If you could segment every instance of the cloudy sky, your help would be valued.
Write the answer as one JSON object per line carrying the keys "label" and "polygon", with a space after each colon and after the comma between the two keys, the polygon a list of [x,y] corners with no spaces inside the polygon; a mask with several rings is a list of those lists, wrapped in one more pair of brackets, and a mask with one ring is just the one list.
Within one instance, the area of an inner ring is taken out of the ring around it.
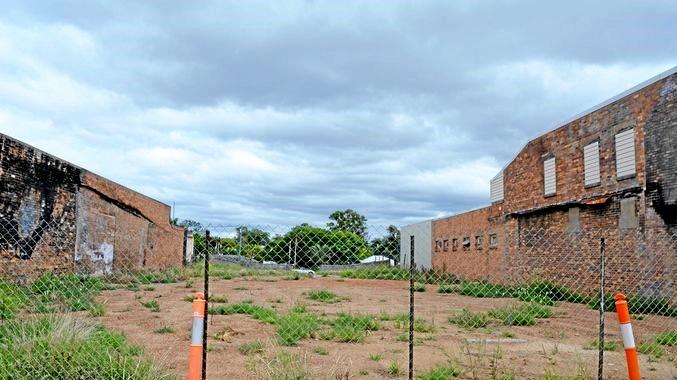
{"label": "cloudy sky", "polygon": [[376,224],[400,224],[449,214],[488,204],[488,182],[528,139],[555,127],[557,123],[677,64],[677,1],[563,1],[356,1],[15,1],[0,0],[0,131],[59,156],[176,207],[176,216],[210,222],[270,224],[323,223],[334,209],[355,208]]}

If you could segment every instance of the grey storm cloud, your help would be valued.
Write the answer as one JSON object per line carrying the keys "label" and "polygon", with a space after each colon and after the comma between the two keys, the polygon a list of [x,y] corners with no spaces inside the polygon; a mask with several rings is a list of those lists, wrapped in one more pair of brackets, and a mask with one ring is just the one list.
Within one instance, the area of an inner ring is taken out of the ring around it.
{"label": "grey storm cloud", "polygon": [[557,123],[672,66],[677,62],[677,5],[672,1],[561,2],[525,1],[306,1],[23,2],[3,0],[0,18],[0,130],[170,204],[176,203],[177,216],[211,222],[269,224],[322,223],[334,209],[353,208],[365,214],[371,222],[400,224],[467,210],[488,203],[488,182],[525,142],[558,125]]}

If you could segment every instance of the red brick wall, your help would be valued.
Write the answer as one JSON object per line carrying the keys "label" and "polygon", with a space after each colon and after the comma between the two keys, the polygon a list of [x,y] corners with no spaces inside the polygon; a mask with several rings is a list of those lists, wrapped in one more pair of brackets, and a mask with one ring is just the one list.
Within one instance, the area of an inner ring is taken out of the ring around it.
{"label": "red brick wall", "polygon": [[75,246],[75,222],[77,185],[80,174],[80,169],[0,133],[0,276],[9,276],[18,281],[25,281],[49,271],[59,273],[73,271],[73,254]]}
{"label": "red brick wall", "polygon": [[82,169],[5,135],[0,134],[0,276],[8,276],[19,281],[27,281],[46,272],[60,273],[78,271],[95,274],[107,255],[116,268],[160,268],[183,265],[183,229],[170,225],[170,207]]}
{"label": "red brick wall", "polygon": [[[649,114],[660,98],[662,89],[671,77],[652,84],[603,108],[580,118],[529,142],[504,171],[505,191],[504,207],[507,213],[542,207],[575,200],[585,199],[638,187],[643,188],[645,184],[644,128]],[[618,181],[616,177],[615,146],[614,136],[620,131],[630,127],[635,127],[636,173],[635,177]],[[583,147],[597,138],[600,142],[600,159],[601,185],[586,189],[584,182]],[[544,197],[543,180],[543,155],[554,154],[556,158],[557,194],[551,197]]]}
{"label": "red brick wall", "polygon": [[[433,268],[457,274],[460,278],[505,282],[522,282],[539,279],[554,280],[579,290],[594,291],[598,286],[600,238],[607,238],[607,279],[610,289],[631,289],[650,295],[670,293],[675,270],[672,262],[676,249],[674,217],[668,214],[676,205],[663,205],[671,201],[673,184],[660,184],[658,179],[670,177],[675,155],[674,141],[666,145],[660,137],[677,128],[674,108],[677,91],[677,75],[673,74],[529,142],[504,171],[504,200],[489,207],[439,220],[433,222]],[[618,180],[616,173],[615,134],[634,127],[636,176]],[[600,141],[600,185],[585,187],[583,147],[594,141]],[[557,188],[554,196],[544,197],[543,160],[546,155],[555,155]],[[637,222],[636,227],[625,229],[620,227],[622,199],[634,199]],[[471,238],[471,249],[455,251],[436,248],[436,241]],[[488,249],[488,231],[499,234],[499,245],[494,250]],[[474,249],[475,235],[484,235],[485,244],[482,251]],[[645,154],[645,137],[648,133],[650,152]],[[647,181],[647,167],[655,174]],[[651,185],[647,195],[647,182]]]}
{"label": "red brick wall", "polygon": [[[432,226],[433,245],[432,256],[432,263],[433,269],[451,272],[464,279],[483,280],[495,279],[500,277],[504,244],[504,236],[503,225],[496,220],[500,212],[500,206],[492,206],[446,218],[433,221]],[[494,233],[498,243],[495,247],[490,245],[490,237]],[[463,238],[469,238],[470,246],[466,248],[463,245]],[[478,248],[476,242],[478,235],[482,240],[482,245]],[[454,250],[453,239],[458,239],[458,249]],[[448,243],[448,249],[443,248],[445,239]],[[438,247],[436,242],[442,242],[442,248]]]}
{"label": "red brick wall", "polygon": [[[183,228],[172,226],[170,222],[170,207],[92,173],[84,173],[82,179],[79,215],[83,215],[82,221],[85,225],[79,224],[79,233],[78,244],[80,264],[86,267],[92,265],[87,261],[104,239],[114,248],[114,257],[113,267],[117,269],[146,267],[151,268],[163,268],[183,265]],[[90,232],[94,230],[92,227],[105,222],[109,217],[113,222],[109,232],[111,236],[98,236]]]}

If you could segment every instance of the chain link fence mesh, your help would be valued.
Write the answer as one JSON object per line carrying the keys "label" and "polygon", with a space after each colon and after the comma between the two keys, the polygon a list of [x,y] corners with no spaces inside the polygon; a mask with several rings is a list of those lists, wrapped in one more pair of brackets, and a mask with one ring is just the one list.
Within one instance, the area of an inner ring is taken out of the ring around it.
{"label": "chain link fence mesh", "polygon": [[[0,225],[0,379],[126,379],[183,378],[186,372],[192,296],[203,289],[204,256],[210,255],[207,346],[209,378],[299,379],[408,378],[410,346],[413,351],[413,377],[428,379],[469,378],[597,378],[600,364],[604,378],[626,378],[624,352],[612,294],[622,292],[628,296],[642,372],[648,378],[674,378],[677,335],[675,292],[675,260],[677,237],[664,229],[621,230],[605,229],[563,232],[528,227],[495,235],[435,236],[413,242],[410,236],[427,236],[425,231],[402,234],[396,227],[374,226],[352,232],[308,225],[292,227],[278,226],[210,225],[194,229],[189,239],[188,266],[152,271],[139,262],[102,250],[98,261],[84,264],[66,244],[68,232],[48,223],[29,235]],[[414,271],[410,270],[411,253],[421,247],[429,256],[414,254]],[[413,324],[411,319],[410,289],[414,293]],[[598,313],[604,299],[604,313]]]}

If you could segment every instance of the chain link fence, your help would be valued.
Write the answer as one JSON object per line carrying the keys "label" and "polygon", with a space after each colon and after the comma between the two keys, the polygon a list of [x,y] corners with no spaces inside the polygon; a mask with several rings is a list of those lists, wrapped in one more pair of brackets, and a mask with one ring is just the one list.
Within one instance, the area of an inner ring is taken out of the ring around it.
{"label": "chain link fence", "polygon": [[[419,378],[423,379],[626,378],[624,352],[612,294],[622,292],[628,296],[642,372],[646,378],[674,378],[677,337],[677,306],[675,302],[675,260],[677,237],[664,229],[627,230],[607,229],[562,232],[528,227],[495,235],[440,235],[391,227],[377,226],[347,230],[306,225],[294,226],[211,225],[195,228],[188,238],[187,266],[153,270],[102,249],[98,258],[86,265],[76,256],[72,233],[49,223],[28,235],[11,226],[0,227],[0,379],[129,379],[182,378],[186,375],[193,295],[208,286],[207,373],[209,379],[290,379]],[[209,259],[209,276],[205,279],[205,259]]]}

